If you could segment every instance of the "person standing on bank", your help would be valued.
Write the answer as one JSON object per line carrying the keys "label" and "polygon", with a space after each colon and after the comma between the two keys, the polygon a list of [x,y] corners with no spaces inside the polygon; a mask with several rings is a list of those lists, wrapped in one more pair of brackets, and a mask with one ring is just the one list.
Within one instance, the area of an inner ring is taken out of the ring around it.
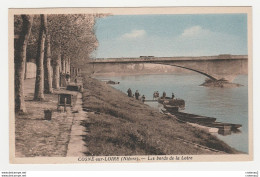
{"label": "person standing on bank", "polygon": [[132,90],[130,88],[127,90],[128,96],[128,97],[132,97]]}
{"label": "person standing on bank", "polygon": [[138,101],[140,95],[137,89],[135,93],[135,97]]}
{"label": "person standing on bank", "polygon": [[69,82],[70,82],[70,75],[68,71],[65,76],[66,77],[66,81]]}
{"label": "person standing on bank", "polygon": [[142,98],[142,102],[145,102],[145,95],[143,95]]}
{"label": "person standing on bank", "polygon": [[173,92],[172,94],[172,98],[173,100],[175,96]]}
{"label": "person standing on bank", "polygon": [[163,98],[164,100],[166,96],[166,92],[164,90],[163,94]]}

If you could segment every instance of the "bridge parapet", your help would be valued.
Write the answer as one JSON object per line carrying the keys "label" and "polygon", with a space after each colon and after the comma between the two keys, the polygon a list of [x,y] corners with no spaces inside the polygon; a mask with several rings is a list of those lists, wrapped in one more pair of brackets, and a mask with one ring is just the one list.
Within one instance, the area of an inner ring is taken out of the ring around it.
{"label": "bridge parapet", "polygon": [[123,63],[121,62],[130,63],[144,63],[161,62],[180,61],[198,61],[217,60],[248,60],[248,55],[228,55],[224,54],[226,55],[207,56],[201,56],[191,57],[187,56],[179,57],[152,57],[128,58],[98,58],[94,59],[89,63]]}

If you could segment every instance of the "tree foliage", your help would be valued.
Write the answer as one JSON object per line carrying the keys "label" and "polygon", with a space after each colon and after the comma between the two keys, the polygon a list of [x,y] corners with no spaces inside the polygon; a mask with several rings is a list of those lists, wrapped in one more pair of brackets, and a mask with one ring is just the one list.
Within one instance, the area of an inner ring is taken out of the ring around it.
{"label": "tree foliage", "polygon": [[48,18],[49,33],[51,36],[51,44],[53,52],[56,53],[61,46],[61,55],[71,59],[71,64],[76,67],[83,66],[89,58],[91,53],[98,47],[98,42],[96,38],[94,29],[95,19],[106,15],[102,14],[71,14],[67,15],[61,14],[56,15],[49,15]]}
{"label": "tree foliage", "polygon": [[[90,55],[98,46],[98,42],[95,33],[94,25],[95,25],[96,18],[101,18],[110,14],[52,14],[47,16],[47,22],[51,43],[51,53],[52,59],[57,58],[60,48],[61,55],[71,59],[71,64],[76,67],[80,67],[84,66],[90,57]],[[34,15],[32,30],[27,49],[27,61],[31,59],[35,59],[37,52],[38,39],[41,24],[40,15]],[[15,34],[19,34],[22,24],[22,20],[20,16],[15,16]]]}

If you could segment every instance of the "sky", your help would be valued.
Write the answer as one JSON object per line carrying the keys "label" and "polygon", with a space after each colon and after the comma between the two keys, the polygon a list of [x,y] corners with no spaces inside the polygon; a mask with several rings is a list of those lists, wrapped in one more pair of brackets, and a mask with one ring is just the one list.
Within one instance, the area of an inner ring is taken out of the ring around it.
{"label": "sky", "polygon": [[159,57],[176,56],[204,56],[224,54],[243,55],[247,55],[247,14],[193,14],[177,15],[116,15],[98,19],[97,20],[95,25],[96,35],[99,42],[99,48],[91,55],[96,58],[113,58],[128,57],[151,56]]}

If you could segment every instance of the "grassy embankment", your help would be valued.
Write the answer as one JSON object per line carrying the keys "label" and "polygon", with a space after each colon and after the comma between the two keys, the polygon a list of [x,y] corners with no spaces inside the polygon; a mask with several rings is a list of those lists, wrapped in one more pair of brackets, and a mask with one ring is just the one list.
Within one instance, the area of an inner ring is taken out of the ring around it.
{"label": "grassy embankment", "polygon": [[[85,138],[86,144],[89,150],[85,155],[147,155],[180,154],[219,154],[228,153],[232,154],[238,152],[214,136],[201,130],[184,123],[181,123],[171,117],[162,114],[139,101],[132,98],[127,97],[127,95],[103,83],[91,78],[86,78],[84,82],[83,107],[89,111],[89,121],[82,122],[89,134]],[[214,152],[180,140],[180,139],[215,149],[221,152]]]}

